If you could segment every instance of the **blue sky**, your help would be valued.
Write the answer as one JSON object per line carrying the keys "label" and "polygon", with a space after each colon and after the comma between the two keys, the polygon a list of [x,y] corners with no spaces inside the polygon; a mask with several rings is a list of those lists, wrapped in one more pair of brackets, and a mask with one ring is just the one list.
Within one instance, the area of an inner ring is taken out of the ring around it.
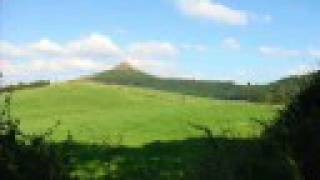
{"label": "blue sky", "polygon": [[49,0],[0,0],[1,7],[0,12],[0,68],[4,73],[8,81],[30,80],[37,79],[68,79],[98,71],[110,68],[121,61],[127,61],[145,71],[165,77],[177,77],[203,79],[228,79],[243,83],[247,82],[264,83],[289,75],[305,73],[318,67],[317,62],[320,57],[320,2],[316,0],[279,0],[257,1],[231,0],[151,0],[69,0],[65,1]]}

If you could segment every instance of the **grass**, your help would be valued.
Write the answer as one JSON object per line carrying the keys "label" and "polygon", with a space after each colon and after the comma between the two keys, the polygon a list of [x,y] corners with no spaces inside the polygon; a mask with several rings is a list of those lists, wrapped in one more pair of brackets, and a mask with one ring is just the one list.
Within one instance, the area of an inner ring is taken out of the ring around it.
{"label": "grass", "polygon": [[254,119],[266,120],[271,119],[275,111],[275,106],[253,104],[239,101],[232,101],[210,100],[205,98],[201,98],[157,91],[116,85],[102,85],[94,83],[84,82],[71,83],[59,84],[53,86],[35,89],[18,91],[13,95],[13,103],[14,115],[17,117],[24,117],[21,120],[21,128],[27,132],[35,133],[44,132],[48,127],[53,126],[56,121],[61,121],[61,125],[55,132],[53,136],[54,140],[64,140],[69,130],[76,140],[83,142],[99,143],[105,140],[119,141],[122,138],[122,145],[142,145],[157,140],[179,140],[191,137],[197,137],[202,133],[190,126],[190,123],[209,126],[216,135],[222,134],[226,135],[227,130],[230,136],[243,137],[248,137],[257,135],[262,127],[255,123]]}
{"label": "grass", "polygon": [[[209,166],[209,172],[216,171],[209,176],[214,179],[247,179],[257,172],[259,176],[265,172],[265,179],[273,179],[275,173],[278,177],[278,160],[274,161],[259,148],[257,138],[263,129],[255,120],[270,121],[276,114],[277,106],[250,103],[242,101],[226,101],[183,95],[176,93],[116,85],[104,85],[96,83],[83,81],[58,84],[40,88],[16,91],[13,95],[13,113],[15,117],[21,117],[21,127],[26,132],[38,134],[45,131],[59,120],[61,124],[54,132],[50,139],[56,142],[66,139],[69,130],[76,142],[68,148],[74,155],[73,165],[74,165],[73,175],[79,174],[84,178],[93,178],[124,179],[197,179],[203,168],[198,166],[208,161],[216,164]],[[216,137],[214,141],[217,147],[213,149],[208,147],[207,140],[202,137],[203,133],[189,124],[203,125],[209,127]],[[272,172],[268,171],[268,167],[262,166],[257,166],[256,162],[268,162]],[[120,146],[110,146],[112,144]]]}

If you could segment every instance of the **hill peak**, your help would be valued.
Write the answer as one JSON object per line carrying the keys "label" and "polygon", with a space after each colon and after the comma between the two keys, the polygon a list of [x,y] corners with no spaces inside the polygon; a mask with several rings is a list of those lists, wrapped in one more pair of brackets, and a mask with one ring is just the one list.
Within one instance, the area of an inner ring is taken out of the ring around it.
{"label": "hill peak", "polygon": [[127,71],[131,71],[136,70],[136,68],[128,62],[124,61],[125,62],[122,62],[115,66],[113,69],[114,70]]}

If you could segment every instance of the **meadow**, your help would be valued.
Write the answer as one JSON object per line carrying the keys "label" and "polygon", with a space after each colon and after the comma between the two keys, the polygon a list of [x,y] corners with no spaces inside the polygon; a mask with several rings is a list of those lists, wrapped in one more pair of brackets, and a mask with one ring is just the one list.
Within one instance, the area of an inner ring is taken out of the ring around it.
{"label": "meadow", "polygon": [[[72,136],[72,145],[68,145],[68,151],[73,155],[72,166],[72,172],[73,176],[92,178],[127,179],[197,179],[201,173],[207,178],[205,167],[208,159],[216,164],[208,168],[219,170],[211,177],[216,179],[235,178],[239,176],[245,178],[252,176],[252,172],[242,171],[241,167],[250,167],[252,159],[262,162],[266,160],[272,164],[279,161],[273,161],[260,150],[256,140],[264,128],[260,123],[270,123],[276,114],[279,106],[236,101],[219,100],[176,93],[121,85],[108,85],[85,81],[73,81],[42,87],[15,91],[12,95],[12,113],[17,118],[21,117],[20,124],[23,131],[30,134],[42,134],[59,122],[60,125],[53,129],[53,134],[47,137],[49,141],[59,144],[68,138],[68,134]],[[217,147],[212,149],[205,136],[209,129],[215,139],[213,144]],[[270,172],[262,167],[269,179],[274,173],[278,177],[279,173]],[[255,164],[254,168],[262,168]],[[261,156],[268,159],[260,160]],[[275,168],[271,168],[273,172]]]}
{"label": "meadow", "polygon": [[21,120],[21,126],[23,130],[29,133],[39,133],[43,132],[48,128],[54,125],[58,120],[62,124],[56,129],[52,137],[53,140],[61,140],[65,139],[69,131],[77,141],[91,143],[101,143],[106,140],[113,141],[122,140],[121,145],[142,145],[157,140],[179,140],[191,137],[197,137],[203,133],[196,129],[190,124],[204,125],[210,128],[215,135],[225,135],[237,137],[250,137],[258,135],[262,127],[255,120],[269,121],[275,113],[277,106],[261,105],[238,101],[231,101],[215,100],[153,90],[117,85],[101,85],[97,83],[85,82],[74,82],[70,83],[56,84],[47,87],[17,91],[13,96],[13,112],[15,117],[24,117]]}

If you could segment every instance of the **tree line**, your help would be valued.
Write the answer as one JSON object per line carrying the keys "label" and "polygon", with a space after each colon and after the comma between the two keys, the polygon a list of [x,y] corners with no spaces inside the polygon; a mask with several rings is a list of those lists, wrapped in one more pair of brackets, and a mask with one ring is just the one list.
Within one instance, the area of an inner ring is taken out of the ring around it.
{"label": "tree line", "polygon": [[125,68],[121,67],[95,74],[85,79],[108,84],[113,84],[126,85],[162,90],[203,97],[207,97],[224,100],[246,100],[252,102],[256,102],[280,104],[285,104],[305,86],[313,75],[312,74],[297,76],[291,76],[268,84],[262,85],[253,84],[249,82],[243,85],[230,81],[202,80],[197,80],[195,79],[191,80],[167,78],[161,78],[153,76],[133,68]]}
{"label": "tree line", "polygon": [[42,87],[50,85],[50,80],[35,80],[37,81],[29,82],[20,82],[16,84],[14,84],[3,86],[5,85],[1,86],[0,87],[0,92],[11,92],[15,90],[20,90],[24,89],[35,88]]}

